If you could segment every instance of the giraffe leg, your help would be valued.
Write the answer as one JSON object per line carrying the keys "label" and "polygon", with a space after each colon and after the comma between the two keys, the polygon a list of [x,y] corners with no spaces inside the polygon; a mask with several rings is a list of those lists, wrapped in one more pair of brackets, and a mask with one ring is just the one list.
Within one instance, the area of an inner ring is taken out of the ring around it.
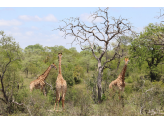
{"label": "giraffe leg", "polygon": [[65,110],[64,107],[65,95],[65,93],[63,93],[62,96],[62,104],[63,112]]}
{"label": "giraffe leg", "polygon": [[[58,108],[57,109],[59,109],[59,104],[60,96],[60,92],[58,95],[58,101],[57,99],[58,104]],[[57,110],[57,111],[58,111],[59,110]]]}
{"label": "giraffe leg", "polygon": [[30,89],[30,92],[32,92],[32,89]]}
{"label": "giraffe leg", "polygon": [[122,107],[124,107],[124,102],[123,91],[121,91],[121,99]]}
{"label": "giraffe leg", "polygon": [[63,110],[65,110],[64,105],[64,101],[66,101],[62,99],[62,104]]}
{"label": "giraffe leg", "polygon": [[41,85],[40,89],[43,94],[43,87]]}
{"label": "giraffe leg", "polygon": [[45,86],[44,88],[43,86],[44,95],[46,96]]}
{"label": "giraffe leg", "polygon": [[54,109],[55,111],[57,100],[57,96],[56,99]]}
{"label": "giraffe leg", "polygon": [[54,109],[55,110],[57,103],[58,105],[56,112],[57,111],[58,111],[59,106],[60,94],[61,93],[57,93],[56,95],[56,99]]}
{"label": "giraffe leg", "polygon": [[58,98],[58,93],[56,91],[56,99],[54,109],[55,110]]}
{"label": "giraffe leg", "polygon": [[30,92],[32,93],[34,87],[31,85],[30,86]]}

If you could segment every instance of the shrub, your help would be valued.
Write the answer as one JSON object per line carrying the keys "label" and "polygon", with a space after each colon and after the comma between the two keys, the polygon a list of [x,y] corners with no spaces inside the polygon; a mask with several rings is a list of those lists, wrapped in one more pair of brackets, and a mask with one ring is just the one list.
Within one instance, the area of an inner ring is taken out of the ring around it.
{"label": "shrub", "polygon": [[88,90],[84,90],[80,88],[72,88],[70,89],[69,89],[66,95],[66,101],[69,105],[70,103],[70,105],[67,110],[69,110],[72,115],[72,110],[74,113],[75,109],[77,111],[76,114],[77,115],[81,116],[80,115],[86,116],[91,114],[92,112],[92,108],[91,103],[92,105],[92,100],[90,95],[91,95],[89,91]]}
{"label": "shrub", "polygon": [[131,76],[130,76],[126,79],[124,80],[128,83],[133,83],[133,80]]}
{"label": "shrub", "polygon": [[127,85],[126,84],[124,92],[128,94],[132,93],[132,87]]}

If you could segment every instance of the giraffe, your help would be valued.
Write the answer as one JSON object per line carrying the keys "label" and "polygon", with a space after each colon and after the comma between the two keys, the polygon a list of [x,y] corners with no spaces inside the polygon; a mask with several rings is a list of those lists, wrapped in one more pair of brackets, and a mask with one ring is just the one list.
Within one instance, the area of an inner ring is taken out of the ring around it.
{"label": "giraffe", "polygon": [[125,57],[125,64],[122,71],[119,75],[117,79],[113,81],[109,84],[109,89],[112,89],[112,87],[114,92],[114,87],[113,89],[114,86],[118,88],[116,89],[119,89],[119,99],[121,99],[120,96],[120,91],[123,92],[125,87],[125,84],[124,79],[127,66],[127,65],[129,61],[129,59]]}
{"label": "giraffe", "polygon": [[30,91],[32,92],[34,88],[37,89],[41,89],[42,93],[44,89],[44,94],[46,97],[45,86],[45,82],[46,84],[45,80],[47,77],[51,69],[51,68],[55,68],[57,71],[57,68],[55,64],[53,64],[55,63],[51,64],[43,74],[38,77],[37,78],[37,79],[31,82],[30,85]]}
{"label": "giraffe", "polygon": [[[59,107],[59,101],[61,98],[62,101],[62,107],[64,111],[64,106],[65,96],[67,88],[67,84],[63,77],[62,76],[61,67],[61,63],[62,53],[58,53],[59,68],[59,71],[58,76],[56,82],[56,99],[54,109],[54,111],[57,104],[58,102],[58,109]],[[60,93],[62,93],[61,97],[60,99]]]}

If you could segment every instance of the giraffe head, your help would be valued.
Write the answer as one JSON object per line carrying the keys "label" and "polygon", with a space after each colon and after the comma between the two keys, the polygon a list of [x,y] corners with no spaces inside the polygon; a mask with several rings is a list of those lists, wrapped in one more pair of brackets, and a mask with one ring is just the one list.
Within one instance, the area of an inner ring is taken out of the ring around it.
{"label": "giraffe head", "polygon": [[51,68],[55,68],[57,71],[57,68],[55,64],[53,64],[55,63],[51,64]]}
{"label": "giraffe head", "polygon": [[62,56],[62,52],[59,52],[58,55],[58,60],[60,56],[61,58]]}
{"label": "giraffe head", "polygon": [[128,57],[125,57],[125,64],[127,65],[129,61],[130,61]]}

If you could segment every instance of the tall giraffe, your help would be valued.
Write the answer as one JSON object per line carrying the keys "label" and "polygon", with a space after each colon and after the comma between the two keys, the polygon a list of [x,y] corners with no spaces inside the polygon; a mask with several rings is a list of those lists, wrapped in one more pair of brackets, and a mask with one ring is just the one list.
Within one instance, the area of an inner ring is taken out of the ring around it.
{"label": "tall giraffe", "polygon": [[60,93],[62,93],[62,107],[64,111],[64,106],[65,96],[67,88],[67,84],[63,77],[62,76],[61,67],[61,63],[62,53],[58,53],[59,68],[59,71],[58,76],[56,82],[56,99],[54,109],[55,110],[56,105],[58,102],[58,109],[59,107]]}
{"label": "tall giraffe", "polygon": [[50,65],[45,72],[41,75],[35,80],[30,83],[30,91],[32,92],[34,88],[37,89],[41,89],[42,93],[44,90],[44,94],[46,97],[45,86],[45,82],[46,84],[45,80],[47,77],[51,69],[51,68],[55,68],[57,71],[57,68],[55,64],[54,63]]}
{"label": "tall giraffe", "polygon": [[113,86],[117,87],[119,90],[119,99],[121,99],[120,96],[120,91],[122,91],[123,93],[125,86],[125,84],[124,79],[127,66],[127,65],[129,61],[129,59],[125,57],[125,64],[122,71],[119,75],[117,79],[113,81],[109,84],[109,89],[112,89],[113,87],[113,91],[114,90]]}

